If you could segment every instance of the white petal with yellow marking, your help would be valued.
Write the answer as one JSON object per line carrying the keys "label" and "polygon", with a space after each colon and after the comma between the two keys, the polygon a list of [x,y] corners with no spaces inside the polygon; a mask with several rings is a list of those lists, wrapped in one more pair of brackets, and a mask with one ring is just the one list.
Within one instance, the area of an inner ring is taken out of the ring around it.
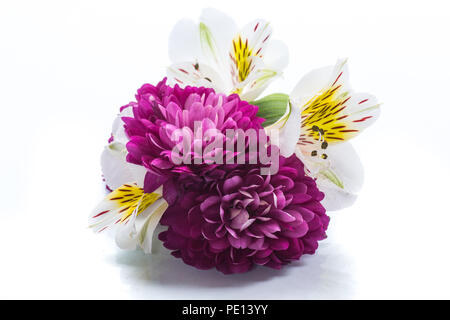
{"label": "white petal with yellow marking", "polygon": [[[281,69],[277,69],[277,67],[283,68],[287,65],[280,61],[284,58],[287,58],[287,47],[280,44],[269,47],[272,30],[270,25],[267,21],[259,19],[252,22],[245,26],[233,39],[229,55],[231,62],[231,74],[234,91],[237,93],[245,100],[251,101],[257,98],[273,79],[281,74]],[[269,65],[265,59],[267,48],[271,48],[269,56]]]}
{"label": "white petal with yellow marking", "polygon": [[136,215],[138,216],[141,213],[162,196],[162,188],[160,188],[153,193],[149,194],[144,192],[143,189],[134,184],[130,183],[131,184],[125,184],[116,189],[105,197],[105,198],[93,211],[89,219],[89,227],[91,228],[96,232],[100,232],[108,228],[111,228],[118,224],[125,223],[129,220],[135,209],[137,209]]}
{"label": "white petal with yellow marking", "polygon": [[[287,65],[287,47],[280,43],[275,43],[271,47],[270,42],[272,30],[268,22],[261,20],[256,20],[248,24],[242,29],[238,31],[233,20],[223,13],[214,9],[204,9],[198,24],[185,20],[178,23],[171,34],[169,42],[169,54],[173,63],[168,70],[169,79],[172,84],[177,83],[182,86],[190,85],[211,87],[217,91],[225,94],[238,93],[242,99],[250,101],[256,99],[272,80],[281,74],[282,69]],[[264,60],[267,51],[267,61]],[[191,70],[194,65],[196,70]]]}
{"label": "white petal with yellow marking", "polygon": [[125,250],[135,250],[137,245],[137,230],[135,222],[137,215],[137,209],[136,207],[126,223],[118,225],[115,237],[115,241],[118,247]]}
{"label": "white petal with yellow marking", "polygon": [[255,20],[246,26],[234,36],[230,45],[230,52],[229,56],[231,60],[233,83],[235,87],[239,87],[239,83],[244,83],[247,79],[254,71],[262,68],[263,64],[262,59],[269,39],[272,33],[272,29],[269,24],[269,23],[263,20]]}
{"label": "white petal with yellow marking", "polygon": [[301,110],[300,135],[297,141],[297,155],[305,164],[308,174],[317,179],[318,186],[326,195],[324,202],[328,210],[336,210],[350,205],[356,200],[356,194],[363,184],[363,168],[358,156],[349,143],[343,143],[354,137],[376,120],[379,114],[379,104],[374,96],[363,93],[356,93],[351,90],[348,79],[348,72],[346,60],[341,60],[333,67],[328,67],[315,70],[303,77],[294,89],[291,95],[291,104]]}
{"label": "white petal with yellow marking", "polygon": [[[327,144],[334,144],[349,140],[358,134],[376,120],[379,114],[379,105],[374,97],[368,94],[360,93],[354,93],[350,88],[348,81],[348,71],[346,65],[346,61],[339,61],[334,68],[327,68],[321,69],[306,76],[296,87],[291,97],[295,104],[300,106],[302,110],[301,133],[298,145],[307,147],[312,145],[321,140],[327,142]],[[319,90],[314,92],[315,87],[324,83],[328,83]],[[329,76],[328,81],[324,81],[328,72],[332,72]],[[303,85],[308,88],[302,88]]]}
{"label": "white petal with yellow marking", "polygon": [[145,253],[151,253],[153,234],[160,219],[168,206],[167,202],[164,199],[160,198],[152,204],[139,215],[137,213],[138,210],[135,209],[130,217],[128,223],[119,226],[115,237],[116,243],[121,249],[130,250],[134,250],[138,244],[142,248]]}

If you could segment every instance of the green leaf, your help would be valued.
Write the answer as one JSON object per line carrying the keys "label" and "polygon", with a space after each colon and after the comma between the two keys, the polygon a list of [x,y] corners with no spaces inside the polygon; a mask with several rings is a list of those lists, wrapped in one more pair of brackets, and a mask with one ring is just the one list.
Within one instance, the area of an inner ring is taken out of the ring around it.
{"label": "green leaf", "polygon": [[267,96],[259,100],[254,101],[249,104],[256,105],[259,107],[258,116],[265,119],[267,120],[263,124],[264,127],[271,125],[277,121],[285,114],[287,106],[289,101],[289,96],[286,94],[280,93],[276,93]]}

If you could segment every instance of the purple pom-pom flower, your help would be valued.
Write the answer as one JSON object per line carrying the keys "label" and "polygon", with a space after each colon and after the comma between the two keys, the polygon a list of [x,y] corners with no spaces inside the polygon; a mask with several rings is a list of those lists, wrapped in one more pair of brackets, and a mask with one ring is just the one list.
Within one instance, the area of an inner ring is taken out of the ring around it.
{"label": "purple pom-pom flower", "polygon": [[[195,153],[197,147],[201,150],[208,150],[208,146],[221,137],[224,141],[228,130],[248,129],[261,130],[264,119],[257,117],[258,107],[240,99],[236,93],[228,96],[215,93],[213,89],[201,87],[190,87],[180,88],[177,84],[172,88],[166,84],[165,79],[156,86],[145,84],[138,91],[135,101],[124,107],[131,107],[133,111],[133,117],[122,117],[125,124],[125,131],[130,140],[126,146],[128,152],[127,161],[131,163],[144,166],[148,171],[144,185],[145,192],[152,192],[162,184],[168,183],[173,186],[173,179],[182,175],[200,176],[204,179],[217,179],[217,172],[213,172],[218,165],[206,163],[202,154]],[[184,159],[174,159],[173,151],[181,142],[189,141],[188,152]],[[197,123],[203,132],[198,135]],[[167,195],[169,200],[173,199],[175,195]],[[164,192],[174,189],[167,187]],[[214,154],[214,149],[209,153]],[[214,133],[208,136],[208,132]]]}
{"label": "purple pom-pom flower", "polygon": [[187,193],[178,203],[168,208],[160,221],[162,225],[168,226],[168,230],[161,233],[159,237],[174,256],[182,259],[186,263],[200,269],[216,268],[225,274],[246,272],[256,264],[278,269],[292,261],[297,260],[304,254],[313,254],[318,246],[318,241],[325,238],[329,219],[320,203],[324,196],[318,189],[314,180],[305,175],[303,163],[295,155],[288,158],[280,157],[280,167],[277,174],[264,176],[260,175],[259,167],[254,165],[241,165],[227,172],[224,179],[205,189]]}

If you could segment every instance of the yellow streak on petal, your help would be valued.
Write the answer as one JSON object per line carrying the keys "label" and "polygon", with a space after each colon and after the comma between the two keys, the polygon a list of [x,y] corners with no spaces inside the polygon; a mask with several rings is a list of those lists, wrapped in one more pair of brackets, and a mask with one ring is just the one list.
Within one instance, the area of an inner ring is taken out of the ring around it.
{"label": "yellow streak on petal", "polygon": [[239,34],[232,42],[233,44],[233,48],[234,60],[238,73],[238,77],[240,82],[244,81],[248,76],[251,70],[252,62],[252,57],[253,55],[252,48],[249,47],[248,43],[248,39],[243,40]]}
{"label": "yellow streak on petal", "polygon": [[134,184],[125,184],[118,188],[112,192],[107,196],[107,200],[113,202],[120,208],[119,212],[121,215],[120,223],[121,223],[128,219],[136,208],[139,205],[138,209],[137,216],[150,206],[154,202],[162,196],[157,193],[144,193],[143,189]]}
{"label": "yellow streak on petal", "polygon": [[331,144],[348,140],[357,134],[358,130],[349,126],[350,124],[344,120],[347,116],[345,113],[346,103],[350,98],[349,93],[341,89],[341,85],[335,85],[323,90],[307,102],[304,106],[302,113],[302,132],[304,133],[300,138],[299,143],[315,140],[318,141],[321,137]]}

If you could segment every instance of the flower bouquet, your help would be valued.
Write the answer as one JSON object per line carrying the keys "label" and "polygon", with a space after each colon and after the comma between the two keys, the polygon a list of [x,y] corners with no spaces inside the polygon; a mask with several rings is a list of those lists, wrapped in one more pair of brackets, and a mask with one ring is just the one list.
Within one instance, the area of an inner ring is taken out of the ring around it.
{"label": "flower bouquet", "polygon": [[141,248],[145,253],[151,253],[153,234],[158,224],[167,227],[157,236],[174,256],[199,269],[215,268],[226,274],[247,272],[257,264],[278,269],[305,254],[314,254],[318,247],[318,241],[325,239],[329,220],[325,210],[338,210],[352,204],[362,184],[362,165],[348,140],[354,137],[375,121],[379,113],[379,106],[374,96],[355,92],[350,88],[346,60],[339,60],[336,65],[311,71],[301,79],[289,94],[279,93],[259,98],[271,82],[281,76],[288,62],[288,49],[282,42],[272,39],[272,29],[268,21],[257,19],[239,30],[232,19],[214,9],[204,9],[199,22],[183,19],[174,27],[169,40],[169,52],[172,63],[165,78],[157,84],[145,84],[137,90],[135,100],[120,108],[120,113],[113,124],[111,136],[101,158],[104,180],[110,192],[90,215],[90,227],[96,232],[113,230],[118,247],[125,249]]}

